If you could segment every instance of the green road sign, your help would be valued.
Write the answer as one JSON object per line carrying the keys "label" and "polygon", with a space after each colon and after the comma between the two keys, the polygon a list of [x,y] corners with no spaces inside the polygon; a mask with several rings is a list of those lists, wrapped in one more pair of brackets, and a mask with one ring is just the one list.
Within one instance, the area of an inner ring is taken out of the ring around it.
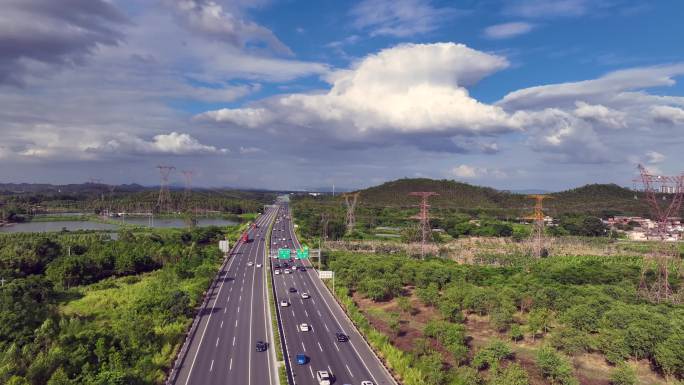
{"label": "green road sign", "polygon": [[309,251],[308,247],[304,247],[303,249],[298,249],[297,252],[297,259],[307,259],[309,256]]}
{"label": "green road sign", "polygon": [[286,248],[282,248],[278,249],[278,258],[281,259],[289,259],[290,257],[290,249]]}

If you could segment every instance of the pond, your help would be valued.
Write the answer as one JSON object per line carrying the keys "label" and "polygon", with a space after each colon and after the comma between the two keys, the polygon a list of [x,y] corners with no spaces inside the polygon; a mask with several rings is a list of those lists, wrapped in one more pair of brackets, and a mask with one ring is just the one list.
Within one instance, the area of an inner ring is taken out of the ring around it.
{"label": "pond", "polygon": [[[120,227],[115,224],[103,223],[92,221],[47,221],[43,222],[29,222],[12,224],[8,226],[0,227],[0,233],[33,232],[53,232],[65,229],[69,231],[86,230],[116,230]],[[183,219],[175,218],[146,218],[136,217],[123,219],[121,223],[158,228],[180,228],[185,227],[185,223]],[[196,225],[200,227],[211,226],[224,226],[235,225],[236,222],[229,220],[217,218],[199,218]]]}

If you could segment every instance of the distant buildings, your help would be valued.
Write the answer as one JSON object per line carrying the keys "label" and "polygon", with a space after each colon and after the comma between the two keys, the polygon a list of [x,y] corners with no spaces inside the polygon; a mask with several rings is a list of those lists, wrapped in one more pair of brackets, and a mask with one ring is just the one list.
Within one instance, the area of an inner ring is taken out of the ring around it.
{"label": "distant buildings", "polygon": [[[624,232],[630,240],[651,240],[660,239],[657,229],[657,225],[655,221],[645,218],[633,216],[616,216],[603,221],[612,229]],[[683,239],[684,227],[680,218],[671,217],[666,226],[666,241],[678,241]]]}

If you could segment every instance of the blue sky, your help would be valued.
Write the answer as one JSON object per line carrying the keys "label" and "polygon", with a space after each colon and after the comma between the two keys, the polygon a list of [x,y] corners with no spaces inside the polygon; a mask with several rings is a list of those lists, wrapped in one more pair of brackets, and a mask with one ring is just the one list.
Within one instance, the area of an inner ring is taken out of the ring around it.
{"label": "blue sky", "polygon": [[588,183],[617,183],[630,186],[637,162],[664,174],[680,173],[684,139],[684,51],[682,47],[684,3],[676,0],[650,2],[619,0],[497,0],[475,1],[383,0],[342,1],[244,0],[77,0],[58,8],[49,0],[10,0],[0,21],[0,130],[6,139],[0,145],[1,181],[68,183],[97,176],[110,183],[158,184],[155,166],[161,162],[196,171],[197,185],[272,188],[307,188],[333,185],[357,188],[401,177],[448,178],[505,189],[564,189]]}

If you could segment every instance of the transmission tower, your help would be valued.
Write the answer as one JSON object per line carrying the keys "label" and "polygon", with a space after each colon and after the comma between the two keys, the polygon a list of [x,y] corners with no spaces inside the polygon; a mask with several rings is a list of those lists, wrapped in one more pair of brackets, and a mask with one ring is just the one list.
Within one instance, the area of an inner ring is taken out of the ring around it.
{"label": "transmission tower", "polygon": [[[638,167],[640,174],[639,182],[643,185],[644,196],[650,210],[652,219],[656,222],[653,237],[661,242],[659,251],[655,253],[656,269],[656,278],[650,289],[645,282],[643,270],[639,287],[639,294],[654,302],[674,301],[672,289],[669,284],[669,272],[668,261],[677,254],[677,246],[670,248],[665,242],[670,237],[669,225],[672,217],[679,214],[684,194],[684,175],[674,176],[655,175],[650,173],[641,163]],[[662,199],[658,199],[659,193]]]}
{"label": "transmission tower", "polygon": [[544,257],[549,253],[546,247],[545,226],[545,216],[543,208],[543,201],[546,199],[551,199],[553,198],[547,195],[535,194],[527,197],[535,200],[534,214],[525,218],[533,221],[533,230],[531,234],[531,246],[532,256],[539,258]]}
{"label": "transmission tower", "polygon": [[429,220],[429,210],[430,206],[428,200],[430,197],[440,195],[435,192],[410,192],[409,195],[412,196],[417,196],[421,198],[421,202],[419,205],[420,209],[420,213],[412,218],[420,220],[421,234],[421,259],[424,259],[425,255],[425,248],[428,238],[431,234],[431,228]]}
{"label": "transmission tower", "polygon": [[160,189],[157,203],[157,207],[160,212],[166,212],[170,211],[171,202],[171,198],[169,188],[169,177],[172,172],[175,168],[174,166],[164,165],[158,165],[157,167],[159,170],[161,179],[160,180]]}
{"label": "transmission tower", "polygon": [[349,234],[352,232],[355,226],[355,210],[360,192],[354,193],[346,193],[342,195],[345,199],[345,203],[347,208],[346,221],[346,233]]}

